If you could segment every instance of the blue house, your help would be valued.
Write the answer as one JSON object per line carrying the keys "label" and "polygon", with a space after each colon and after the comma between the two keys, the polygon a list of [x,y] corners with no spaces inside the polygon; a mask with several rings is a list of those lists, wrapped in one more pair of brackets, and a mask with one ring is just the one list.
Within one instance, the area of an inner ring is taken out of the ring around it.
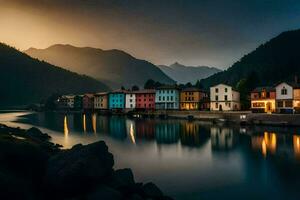
{"label": "blue house", "polygon": [[179,109],[179,89],[175,86],[163,86],[156,89],[155,100],[155,105],[156,109]]}
{"label": "blue house", "polygon": [[110,92],[109,95],[109,109],[124,109],[125,107],[125,92],[122,90],[115,90],[117,91]]}

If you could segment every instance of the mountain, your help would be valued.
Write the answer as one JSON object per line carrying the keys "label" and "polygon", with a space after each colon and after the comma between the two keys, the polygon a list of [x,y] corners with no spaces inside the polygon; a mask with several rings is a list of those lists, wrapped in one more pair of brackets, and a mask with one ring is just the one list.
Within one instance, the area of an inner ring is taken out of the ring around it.
{"label": "mountain", "polygon": [[160,82],[173,85],[174,81],[162,72],[159,68],[147,61],[137,59],[130,55],[120,50],[104,50],[87,47],[80,48],[69,45],[65,45],[57,44],[45,49],[39,49],[31,48],[25,51],[28,55],[50,63],[78,73],[88,75],[107,84],[114,89],[120,88],[121,86],[130,87],[134,85],[143,86],[148,79],[153,79]]}
{"label": "mountain", "polygon": [[229,68],[201,81],[202,84],[207,87],[220,83],[226,83],[234,86],[241,80],[250,80],[251,87],[264,86],[268,85],[271,86],[276,83],[283,81],[294,81],[295,77],[300,75],[300,29],[298,30],[284,32],[264,44],[261,45],[256,49],[243,57]]}
{"label": "mountain", "polygon": [[77,74],[41,61],[34,59],[27,55],[15,49],[4,44],[0,43],[0,85],[1,95],[0,106],[3,107],[9,106],[24,105],[32,103],[37,103],[55,93],[78,93],[102,91],[110,89],[106,85],[89,77]]}
{"label": "mountain", "polygon": [[216,73],[222,71],[214,67],[200,66],[196,67],[192,66],[185,66],[176,62],[176,63],[173,64],[169,66],[161,65],[158,66],[162,71],[174,80],[178,82],[178,83],[182,83],[184,84],[189,82],[194,83],[198,80],[200,80],[208,77]]}

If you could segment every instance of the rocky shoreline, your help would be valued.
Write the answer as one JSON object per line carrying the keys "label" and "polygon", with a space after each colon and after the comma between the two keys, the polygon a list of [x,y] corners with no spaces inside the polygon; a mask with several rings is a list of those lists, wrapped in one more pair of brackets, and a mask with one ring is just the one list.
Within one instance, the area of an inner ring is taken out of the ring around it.
{"label": "rocky shoreline", "polygon": [[38,128],[32,128],[27,130],[9,127],[5,125],[0,124],[0,186],[1,188],[0,199],[70,199],[75,200],[79,199],[96,200],[101,199],[132,200],[151,199],[166,200],[171,198],[164,195],[160,189],[153,183],[136,183],[131,169],[113,169],[114,161],[113,157],[104,141],[101,141],[87,145],[77,144],[70,149],[62,150],[59,145],[54,144],[50,142],[50,136],[41,132]]}

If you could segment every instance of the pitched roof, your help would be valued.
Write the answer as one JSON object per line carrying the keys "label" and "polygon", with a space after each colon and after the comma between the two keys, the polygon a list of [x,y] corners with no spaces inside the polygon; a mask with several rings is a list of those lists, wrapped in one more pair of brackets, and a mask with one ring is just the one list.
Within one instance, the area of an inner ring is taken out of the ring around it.
{"label": "pitched roof", "polygon": [[155,90],[153,89],[145,89],[143,90],[133,91],[133,93],[140,94],[153,93],[155,93]]}
{"label": "pitched roof", "polygon": [[185,88],[181,90],[184,92],[205,92],[207,91],[198,88],[192,87],[188,88]]}
{"label": "pitched roof", "polygon": [[265,86],[267,87],[258,87],[251,91],[254,92],[260,92],[264,91],[269,92],[275,92],[275,88],[273,87]]}

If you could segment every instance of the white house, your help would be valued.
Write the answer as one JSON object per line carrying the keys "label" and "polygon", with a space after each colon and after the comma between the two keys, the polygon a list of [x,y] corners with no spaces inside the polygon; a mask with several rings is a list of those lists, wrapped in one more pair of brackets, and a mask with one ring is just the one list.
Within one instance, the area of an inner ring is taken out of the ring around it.
{"label": "white house", "polygon": [[126,92],[125,97],[125,109],[130,110],[132,110],[136,108],[136,96],[134,92]]}
{"label": "white house", "polygon": [[230,86],[225,84],[219,84],[210,88],[210,110],[215,111],[227,111],[240,110],[240,94]]}
{"label": "white house", "polygon": [[293,87],[293,86],[285,82],[279,84],[275,87],[276,91],[276,108],[277,112],[284,113],[293,113],[293,101],[294,97],[293,92],[294,94]]}

